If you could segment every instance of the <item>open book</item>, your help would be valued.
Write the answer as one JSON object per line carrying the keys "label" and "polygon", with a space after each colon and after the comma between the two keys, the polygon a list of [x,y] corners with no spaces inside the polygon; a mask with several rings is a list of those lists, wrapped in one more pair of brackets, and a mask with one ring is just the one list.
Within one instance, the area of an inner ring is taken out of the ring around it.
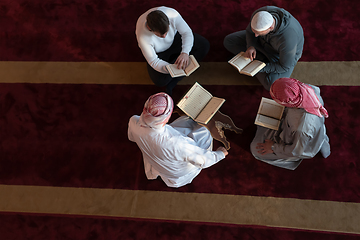
{"label": "open book", "polygon": [[242,74],[248,75],[249,76],[253,76],[258,73],[261,69],[265,67],[266,65],[265,63],[258,60],[255,60],[251,61],[250,58],[248,58],[244,57],[245,52],[241,52],[238,54],[230,60],[227,62],[236,68]]}
{"label": "open book", "polygon": [[205,89],[198,83],[196,81],[195,83],[179,102],[177,105],[184,113],[190,117],[195,121],[203,124],[207,124],[219,109],[225,101],[225,99],[214,97]]}
{"label": "open book", "polygon": [[189,65],[184,69],[186,70],[181,69],[178,69],[176,64],[170,64],[166,66],[167,69],[172,77],[188,76],[192,73],[198,68],[200,67],[200,66],[197,61],[193,55],[190,55],[189,58]]}
{"label": "open book", "polygon": [[285,107],[281,105],[274,101],[274,100],[262,97],[262,98],[258,111],[255,121],[255,124],[258,125],[268,128],[276,130],[278,130],[283,113]]}

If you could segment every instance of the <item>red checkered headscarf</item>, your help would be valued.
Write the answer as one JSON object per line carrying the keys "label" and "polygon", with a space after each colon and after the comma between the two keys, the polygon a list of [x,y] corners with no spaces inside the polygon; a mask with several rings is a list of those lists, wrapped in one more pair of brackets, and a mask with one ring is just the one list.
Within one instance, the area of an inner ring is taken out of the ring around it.
{"label": "red checkered headscarf", "polygon": [[162,92],[156,94],[149,97],[144,106],[143,111],[141,115],[142,120],[150,127],[153,128],[160,128],[168,121],[171,116],[173,109],[174,106],[172,98],[167,94]]}
{"label": "red checkered headscarf", "polygon": [[298,108],[303,108],[307,112],[318,116],[327,118],[328,114],[327,110],[323,107],[315,93],[315,91],[309,86],[295,79],[291,78],[280,78],[275,81],[271,86],[270,93],[273,99],[278,103],[287,107]]}

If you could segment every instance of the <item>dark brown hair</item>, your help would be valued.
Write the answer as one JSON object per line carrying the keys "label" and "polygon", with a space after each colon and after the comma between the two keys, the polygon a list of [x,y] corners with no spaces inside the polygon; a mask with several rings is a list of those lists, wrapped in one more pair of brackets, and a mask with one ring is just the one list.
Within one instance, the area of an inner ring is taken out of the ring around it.
{"label": "dark brown hair", "polygon": [[163,12],[159,10],[157,10],[150,12],[147,16],[146,21],[147,19],[147,24],[151,31],[160,33],[162,35],[166,33],[168,31],[169,27],[169,20],[167,16]]}

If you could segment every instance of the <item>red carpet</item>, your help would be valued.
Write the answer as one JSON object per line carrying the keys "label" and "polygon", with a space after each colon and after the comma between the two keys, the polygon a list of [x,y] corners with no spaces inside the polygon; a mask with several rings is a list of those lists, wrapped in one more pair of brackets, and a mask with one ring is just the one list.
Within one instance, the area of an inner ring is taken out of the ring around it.
{"label": "red carpet", "polygon": [[[150,181],[146,180],[139,151],[135,144],[129,142],[126,137],[127,121],[131,115],[140,113],[144,102],[149,95],[159,90],[153,86],[107,85],[0,84],[0,184],[88,187],[190,192],[221,193],[241,195],[266,196],[353,202],[360,202],[360,172],[358,150],[356,143],[360,142],[359,112],[360,106],[360,87],[344,87],[322,86],[321,90],[330,116],[326,123],[333,154],[326,160],[319,156],[303,162],[296,171],[283,170],[255,160],[249,152],[249,145],[255,133],[254,118],[260,98],[266,94],[261,87],[241,86],[206,86],[214,95],[228,99],[220,111],[231,115],[237,125],[245,129],[242,135],[226,133],[232,147],[227,159],[201,173],[192,184],[176,190],[168,188],[160,180]],[[95,1],[83,0],[1,0],[0,5],[0,61],[92,61],[137,62],[144,61],[135,39],[135,24],[138,16],[151,7],[163,5],[164,1],[116,0]],[[360,61],[360,26],[358,14],[360,2],[349,0],[338,1],[310,0],[283,1],[277,0],[236,1],[225,0],[221,1],[166,1],[167,6],[176,8],[194,31],[204,36],[210,41],[211,47],[205,61],[224,62],[229,56],[222,44],[224,37],[228,34],[245,28],[253,11],[265,5],[274,5],[285,8],[299,20],[305,31],[305,43],[303,55],[300,61]],[[1,239],[200,239],[330,239],[360,239],[353,235],[248,226],[134,219],[118,219],[68,216],[51,216],[1,213],[0,218],[0,229]],[[179,86],[174,96],[178,98],[187,87]],[[234,106],[241,110],[233,111]]]}
{"label": "red carpet", "polygon": [[[2,0],[0,4],[0,17],[2,29],[0,35],[0,61],[144,61],[135,39],[135,26],[137,18],[151,7],[164,5],[165,1],[155,0],[150,1],[134,0],[109,0],[101,1],[79,0],[55,0],[51,1],[35,0]],[[266,5],[274,5],[284,8],[294,15],[302,25],[305,33],[305,43],[303,56],[300,61],[350,61],[359,60],[360,45],[358,40],[360,36],[360,24],[358,14],[360,7],[360,2],[351,0],[334,1],[318,0],[304,0],[290,1],[270,0],[242,1],[225,0],[221,1],[166,1],[166,5],[177,9],[193,30],[207,38],[211,45],[210,52],[204,61],[225,61],[229,55],[223,46],[223,40],[226,35],[232,32],[245,29],[254,10]]]}
{"label": "red carpet", "polygon": [[313,240],[352,240],[359,239],[358,235],[348,234],[319,232],[315,231],[300,231],[292,229],[272,228],[253,226],[242,226],[227,224],[216,224],[196,222],[194,223],[174,221],[167,221],[136,219],[112,218],[99,218],[76,216],[48,216],[24,214],[25,215],[13,214],[2,214],[0,217],[0,231],[2,235],[2,239],[24,239],[23,236],[27,236],[26,239],[46,239],[91,240],[95,239],[112,240],[118,239],[123,240],[133,239],[170,240],[195,239],[204,240],[220,239],[233,240],[251,240],[255,239],[278,240],[300,239]]}
{"label": "red carpet", "polygon": [[[168,191],[174,191],[159,180],[148,181],[144,173],[141,154],[136,145],[127,139],[127,121],[134,114],[139,114],[147,97],[158,90],[155,86],[114,85],[0,84],[0,129],[1,133],[0,184],[7,184],[132,189]],[[360,140],[360,126],[358,125],[360,101],[360,87],[340,87],[324,86],[320,88],[330,117],[325,121],[332,148],[332,155],[325,160],[318,154],[315,158],[305,161],[294,171],[284,170],[255,160],[249,151],[249,145],[255,133],[254,119],[261,96],[268,96],[261,86],[205,86],[216,96],[223,97],[227,100],[221,109],[223,113],[230,114],[236,125],[244,129],[242,136],[231,132],[226,133],[231,145],[229,156],[217,165],[203,171],[191,184],[176,190],[182,192],[213,193],[243,195],[285,197],[305,199],[342,201],[349,202],[360,202],[360,180],[357,145]],[[184,93],[189,86],[178,86],[175,95],[175,99]],[[233,111],[234,105],[239,111]]]}

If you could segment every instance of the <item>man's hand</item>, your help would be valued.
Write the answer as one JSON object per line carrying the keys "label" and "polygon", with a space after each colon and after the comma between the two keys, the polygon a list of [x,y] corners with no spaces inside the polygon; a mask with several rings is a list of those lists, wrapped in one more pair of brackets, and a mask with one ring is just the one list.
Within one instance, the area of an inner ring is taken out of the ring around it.
{"label": "man's hand", "polygon": [[269,139],[267,139],[266,138],[265,143],[258,143],[256,149],[259,149],[258,153],[260,153],[261,155],[270,154],[268,153],[273,153],[273,152],[272,148],[271,148],[274,143],[275,142]]}
{"label": "man's hand", "polygon": [[228,155],[228,151],[223,147],[218,147],[217,150],[218,152],[219,150],[222,151],[225,155],[226,157]]}
{"label": "man's hand", "polygon": [[252,62],[256,57],[256,50],[255,48],[251,46],[252,47],[249,47],[245,53],[245,57],[250,58]]}
{"label": "man's hand", "polygon": [[177,63],[177,67],[178,69],[182,69],[184,70],[189,64],[189,55],[185,53],[181,53],[178,57],[175,63],[176,65]]}

